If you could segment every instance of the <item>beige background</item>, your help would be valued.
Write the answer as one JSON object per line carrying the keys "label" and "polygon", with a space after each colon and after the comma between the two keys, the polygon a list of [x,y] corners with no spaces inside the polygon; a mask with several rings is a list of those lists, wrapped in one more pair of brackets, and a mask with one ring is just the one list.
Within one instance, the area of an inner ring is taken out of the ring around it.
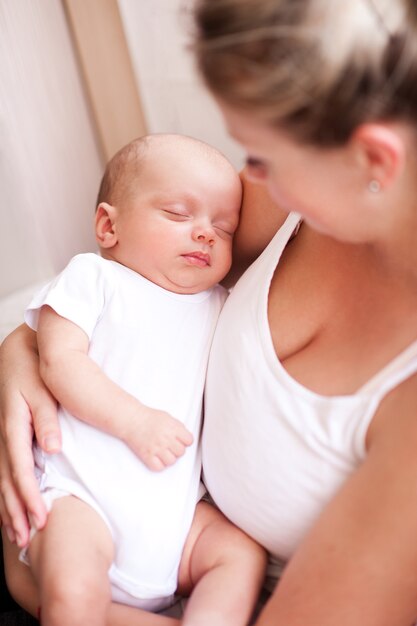
{"label": "beige background", "polygon": [[239,167],[242,161],[241,151],[227,138],[220,117],[211,99],[199,82],[190,54],[186,48],[190,25],[186,10],[190,0],[0,0],[0,214],[2,229],[0,253],[0,338],[15,322],[16,308],[20,319],[20,308],[35,284],[43,281],[61,269],[74,253],[95,249],[92,226],[95,198],[105,159],[124,143],[142,132],[178,132],[196,136],[218,146]]}

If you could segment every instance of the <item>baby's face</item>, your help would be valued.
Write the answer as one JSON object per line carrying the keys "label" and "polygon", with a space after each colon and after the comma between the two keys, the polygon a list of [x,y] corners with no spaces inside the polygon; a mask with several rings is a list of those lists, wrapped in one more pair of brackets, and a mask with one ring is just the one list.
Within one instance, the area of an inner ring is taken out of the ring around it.
{"label": "baby's face", "polygon": [[238,224],[241,201],[241,186],[239,177],[229,164],[197,152],[191,154],[180,147],[178,151],[158,149],[158,153],[147,161],[138,181],[138,190],[117,217],[118,243],[114,250],[114,258],[160,286],[177,293],[194,293],[207,289],[222,280],[230,268],[233,236]]}

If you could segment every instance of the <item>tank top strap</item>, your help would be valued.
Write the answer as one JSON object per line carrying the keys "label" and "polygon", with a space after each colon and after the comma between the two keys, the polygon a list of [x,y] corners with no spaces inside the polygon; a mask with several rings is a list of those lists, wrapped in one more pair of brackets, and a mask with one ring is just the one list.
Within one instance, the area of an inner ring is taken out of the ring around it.
{"label": "tank top strap", "polygon": [[278,251],[279,257],[289,241],[290,241],[297,235],[302,222],[302,219],[298,213],[293,212],[288,214],[284,222],[278,230],[265,250],[262,254],[266,253],[267,256],[274,256]]}
{"label": "tank top strap", "polygon": [[415,373],[417,373],[417,341],[415,341],[393,359],[365,384],[358,392],[358,394],[365,395],[376,395],[380,400],[393,389]]}
{"label": "tank top strap", "polygon": [[282,227],[286,231],[288,238],[288,242],[292,239],[297,235],[302,222],[302,217],[297,213],[293,212],[288,215]]}
{"label": "tank top strap", "polygon": [[257,282],[259,289],[265,287],[269,292],[269,284],[273,273],[287,244],[297,235],[301,221],[299,214],[295,213],[289,213],[269,243],[247,271],[249,273],[256,271],[256,276],[259,276],[262,280]]}

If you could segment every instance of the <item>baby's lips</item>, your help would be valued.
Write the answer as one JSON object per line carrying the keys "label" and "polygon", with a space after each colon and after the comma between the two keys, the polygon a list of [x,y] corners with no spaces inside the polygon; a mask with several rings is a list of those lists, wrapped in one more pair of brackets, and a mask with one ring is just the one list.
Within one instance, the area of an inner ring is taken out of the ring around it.
{"label": "baby's lips", "polygon": [[209,254],[199,251],[195,251],[181,255],[186,259],[192,264],[202,267],[211,265],[211,259]]}

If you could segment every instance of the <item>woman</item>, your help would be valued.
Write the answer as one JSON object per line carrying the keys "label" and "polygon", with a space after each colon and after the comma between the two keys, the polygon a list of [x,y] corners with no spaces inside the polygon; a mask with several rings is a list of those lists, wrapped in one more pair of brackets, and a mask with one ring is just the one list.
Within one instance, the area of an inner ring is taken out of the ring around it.
{"label": "woman", "polygon": [[[417,525],[417,419],[417,205],[417,128],[417,6],[412,0],[352,0],[344,5],[332,0],[199,0],[196,13],[196,52],[201,72],[219,104],[230,133],[248,150],[248,175],[265,185],[288,217],[265,200],[261,184],[247,192],[236,250],[236,261],[248,262],[259,255],[235,286],[221,315],[213,346],[207,384],[203,458],[205,480],[212,497],[225,514],[270,550],[272,569],[285,561],[284,573],[257,621],[257,626],[296,626],[307,623],[319,626],[409,626],[417,616],[415,529]],[[18,490],[4,478],[2,516],[10,529],[12,515],[19,535],[27,532],[22,512],[27,504],[43,521],[29,469],[16,459],[30,443],[26,399],[30,403],[39,438],[55,437],[52,402],[36,381],[33,341],[21,329],[4,347],[4,417]],[[19,373],[12,368],[30,353],[32,357]],[[36,415],[46,416],[46,428]]]}

